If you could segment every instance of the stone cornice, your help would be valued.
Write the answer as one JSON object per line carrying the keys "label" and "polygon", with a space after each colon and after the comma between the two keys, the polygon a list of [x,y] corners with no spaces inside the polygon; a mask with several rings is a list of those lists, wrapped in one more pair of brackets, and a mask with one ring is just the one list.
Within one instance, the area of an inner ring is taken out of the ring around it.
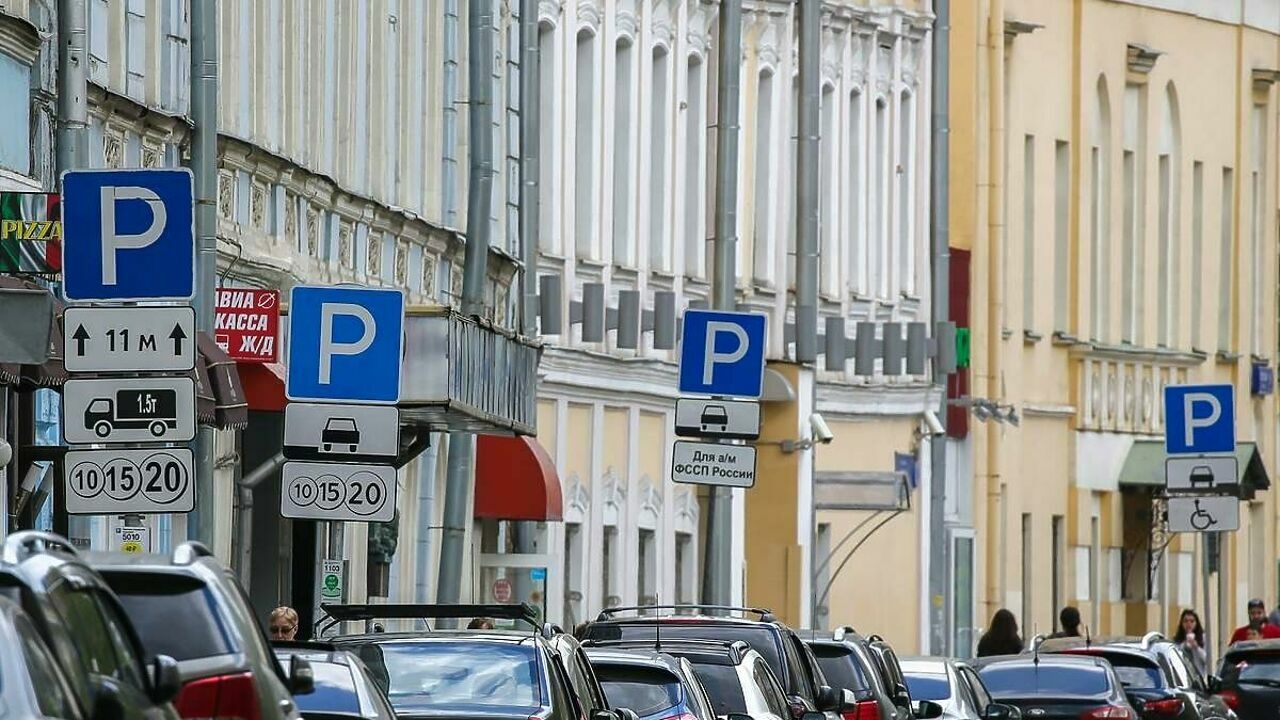
{"label": "stone cornice", "polygon": [[893,384],[882,382],[863,384],[852,384],[819,381],[815,388],[815,410],[835,416],[860,416],[871,415],[906,416],[922,414],[926,409],[936,408],[941,403],[941,392],[937,386],[924,382]]}
{"label": "stone cornice", "polygon": [[1193,367],[1201,365],[1206,361],[1206,357],[1201,354],[1175,351],[1163,349],[1144,348],[1124,345],[1106,345],[1098,343],[1082,342],[1070,348],[1069,352],[1073,359],[1087,359],[1145,363],[1186,367]]}
{"label": "stone cornice", "polygon": [[38,29],[26,19],[0,11],[0,50],[29,66],[34,65],[41,45],[41,39]]}

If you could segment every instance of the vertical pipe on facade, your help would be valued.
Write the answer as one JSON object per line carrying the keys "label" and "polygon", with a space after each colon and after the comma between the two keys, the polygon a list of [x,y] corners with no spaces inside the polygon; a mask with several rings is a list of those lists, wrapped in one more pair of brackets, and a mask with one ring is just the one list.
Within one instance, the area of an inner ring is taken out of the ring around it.
{"label": "vertical pipe on facade", "polygon": [[819,194],[821,71],[821,0],[799,0],[799,74],[798,141],[796,237],[796,360],[802,363],[816,362],[817,350],[818,247],[820,214]]}
{"label": "vertical pipe on facade", "polygon": [[[931,312],[934,328],[950,319],[949,207],[949,62],[950,0],[934,0],[935,21],[932,36],[931,75],[931,159],[930,166],[931,250]],[[947,476],[946,452],[947,436],[944,432],[931,440],[929,567],[931,622],[931,652],[936,655],[949,654],[946,607],[954,589],[946,585],[949,549],[945,529],[945,495]],[[935,370],[934,382],[940,393],[939,419],[945,430],[947,415],[947,375]]]}
{"label": "vertical pipe on facade", "polygon": [[[1000,388],[1002,328],[1003,286],[1000,273],[1008,270],[1000,267],[1001,245],[1004,241],[1003,212],[1004,201],[1003,172],[1005,156],[1004,57],[1004,0],[990,0],[987,33],[988,69],[988,99],[990,106],[988,161],[988,230],[987,234],[988,290],[992,301],[988,303],[987,331],[988,335],[986,397],[997,398]],[[993,537],[999,527],[1001,483],[999,438],[996,432],[986,428],[987,483],[986,492],[988,539],[987,545],[986,598],[988,618],[999,606],[999,567],[1005,539]]]}
{"label": "vertical pipe on facade", "polygon": [[521,46],[519,92],[520,114],[520,159],[519,232],[523,270],[521,276],[522,304],[521,309],[522,333],[532,338],[537,332],[538,298],[537,259],[539,216],[539,161],[540,111],[539,85],[540,69],[538,9],[540,0],[520,0],[520,30]]}
{"label": "vertical pipe on facade", "polygon": [[[736,266],[738,167],[740,112],[742,17],[741,0],[720,0],[717,105],[717,132],[713,300],[715,309],[732,311],[736,305],[737,270]],[[728,488],[712,487],[709,495],[707,535],[703,568],[703,602],[715,604],[731,604],[733,594],[730,568],[732,561],[732,493]]]}
{"label": "vertical pipe on facade", "polygon": [[[468,5],[468,76],[470,100],[468,113],[470,158],[469,169],[467,222],[462,309],[468,315],[482,315],[484,311],[484,292],[487,275],[493,172],[492,102],[493,26],[493,8],[491,0],[471,0]],[[468,433],[452,433],[450,441],[448,471],[446,481],[440,573],[437,595],[437,602],[456,602],[460,600],[466,529],[469,522],[474,446],[474,436]]]}

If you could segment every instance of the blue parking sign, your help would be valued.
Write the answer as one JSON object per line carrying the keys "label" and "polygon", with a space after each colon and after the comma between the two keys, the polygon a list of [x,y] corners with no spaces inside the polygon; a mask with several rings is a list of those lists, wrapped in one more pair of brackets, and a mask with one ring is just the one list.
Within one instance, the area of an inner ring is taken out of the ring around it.
{"label": "blue parking sign", "polygon": [[291,400],[379,403],[395,403],[399,400],[404,331],[404,295],[400,290],[358,287],[294,286],[290,295],[286,395]]}
{"label": "blue parking sign", "polygon": [[761,395],[765,365],[767,317],[762,314],[697,310],[685,311],[681,341],[679,376],[679,389],[681,393],[730,397],[757,398]]}
{"label": "blue parking sign", "polygon": [[63,246],[63,292],[69,301],[112,301],[191,300],[195,289],[195,248],[193,180],[189,168],[71,171],[62,175]]}
{"label": "blue parking sign", "polygon": [[1208,385],[1171,385],[1164,388],[1166,447],[1167,454],[1234,453],[1236,444],[1235,429],[1234,386],[1229,384]]}

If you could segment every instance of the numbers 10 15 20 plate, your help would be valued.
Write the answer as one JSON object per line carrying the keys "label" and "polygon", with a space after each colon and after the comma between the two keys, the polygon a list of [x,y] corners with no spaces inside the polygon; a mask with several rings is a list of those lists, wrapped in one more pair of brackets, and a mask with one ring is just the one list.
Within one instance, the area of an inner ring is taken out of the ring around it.
{"label": "numbers 10 15 20 plate", "polygon": [[193,510],[195,497],[192,450],[183,447],[127,450],[68,450],[64,462],[67,511],[72,514],[183,513]]}

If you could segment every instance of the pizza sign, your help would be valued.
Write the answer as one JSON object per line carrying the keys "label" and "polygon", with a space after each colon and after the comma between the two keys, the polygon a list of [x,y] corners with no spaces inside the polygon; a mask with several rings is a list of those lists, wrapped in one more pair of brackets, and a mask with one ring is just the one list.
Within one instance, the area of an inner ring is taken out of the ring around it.
{"label": "pizza sign", "polygon": [[216,314],[214,336],[216,342],[234,360],[243,362],[274,363],[278,358],[279,321],[279,291],[269,290],[233,288],[219,288],[216,294]]}

